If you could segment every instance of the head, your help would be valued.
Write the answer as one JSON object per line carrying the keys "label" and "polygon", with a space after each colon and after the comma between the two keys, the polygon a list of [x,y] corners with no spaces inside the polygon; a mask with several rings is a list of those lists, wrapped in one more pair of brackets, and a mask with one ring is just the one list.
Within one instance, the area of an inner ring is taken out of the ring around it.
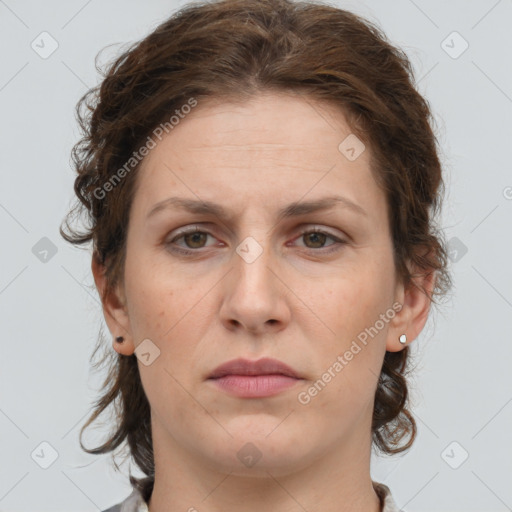
{"label": "head", "polygon": [[[109,370],[104,392],[83,430],[111,406],[117,404],[117,423],[109,440],[89,453],[112,452],[126,440],[133,458],[148,479],[133,482],[149,496],[156,468],[152,435],[172,437],[176,451],[230,471],[238,464],[237,453],[248,442],[253,442],[275,474],[311,463],[330,450],[366,441],[385,455],[407,450],[415,440],[416,426],[408,407],[409,344],[420,334],[435,300],[450,288],[445,244],[436,224],[443,184],[429,104],[414,88],[411,66],[405,54],[390,44],[378,28],[348,12],[326,5],[278,0],[236,0],[191,5],[178,12],[108,66],[101,84],[81,98],[77,110],[84,136],[73,150],[78,206],[88,216],[89,228],[79,233],[67,221],[60,234],[75,245],[93,242],[92,267],[110,337],[100,336]],[[216,389],[208,378],[217,365],[238,357],[257,359],[264,356],[277,358],[294,368],[302,378],[294,387],[268,399],[238,399]],[[147,365],[134,353],[138,346],[150,348],[152,363]],[[317,202],[334,196],[343,198],[321,208]],[[112,339],[118,335],[126,340],[112,349]],[[274,428],[290,410],[290,418]],[[406,333],[406,345],[398,340]]]}

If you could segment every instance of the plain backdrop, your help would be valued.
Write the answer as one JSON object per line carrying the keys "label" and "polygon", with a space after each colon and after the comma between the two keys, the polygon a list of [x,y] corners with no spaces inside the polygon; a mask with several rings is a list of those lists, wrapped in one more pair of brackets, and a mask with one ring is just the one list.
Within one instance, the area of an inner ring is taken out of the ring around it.
{"label": "plain backdrop", "polygon": [[[130,493],[127,463],[119,473],[111,468],[109,456],[92,456],[79,449],[78,432],[89,412],[102,376],[91,373],[89,361],[103,319],[90,271],[90,252],[72,247],[59,237],[58,227],[74,199],[70,151],[79,134],[73,110],[79,97],[99,80],[93,60],[100,49],[115,44],[103,54],[112,58],[121,47],[146,35],[185,2],[157,0],[72,0],[66,1],[0,0],[0,145],[0,223],[2,238],[0,281],[1,348],[0,355],[0,510],[4,512],[97,511],[120,501]],[[452,298],[434,315],[412,347],[418,365],[411,385],[419,434],[413,448],[406,455],[372,459],[372,478],[389,486],[399,507],[409,512],[497,512],[512,510],[512,383],[512,276],[511,265],[512,176],[510,158],[512,138],[512,4],[510,0],[386,0],[330,2],[365,16],[382,27],[392,42],[404,48],[413,62],[420,92],[427,97],[434,111],[444,167],[447,190],[442,220],[450,246],[450,259],[455,285]]]}

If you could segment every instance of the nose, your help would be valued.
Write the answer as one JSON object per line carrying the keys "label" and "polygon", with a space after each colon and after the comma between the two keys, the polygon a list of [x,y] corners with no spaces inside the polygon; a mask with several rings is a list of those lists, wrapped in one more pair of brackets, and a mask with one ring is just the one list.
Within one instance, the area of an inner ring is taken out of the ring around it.
{"label": "nose", "polygon": [[249,245],[249,251],[244,251],[248,246],[239,245],[239,251],[233,254],[232,263],[232,269],[223,281],[223,300],[220,312],[222,324],[230,331],[243,330],[256,334],[274,333],[284,329],[290,320],[290,310],[287,302],[288,288],[280,275],[277,257],[261,244],[253,240]]}

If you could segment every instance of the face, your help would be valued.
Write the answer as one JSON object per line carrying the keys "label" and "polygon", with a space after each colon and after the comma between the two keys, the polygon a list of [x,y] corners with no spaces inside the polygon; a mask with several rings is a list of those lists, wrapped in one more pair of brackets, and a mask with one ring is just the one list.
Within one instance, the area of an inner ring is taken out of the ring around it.
{"label": "face", "polygon": [[[274,476],[312,463],[327,455],[370,446],[373,401],[385,350],[400,350],[399,335],[408,329],[394,304],[404,304],[403,290],[396,277],[385,197],[371,174],[369,146],[358,157],[359,145],[352,151],[341,143],[352,133],[340,110],[304,97],[267,92],[244,103],[201,103],[150,151],[139,170],[136,192],[130,213],[123,291],[124,308],[111,313],[128,333],[127,355],[145,339],[148,365],[138,361],[142,382],[151,406],[154,443],[172,453],[195,460],[206,466],[241,473],[270,470]],[[208,379],[217,366],[237,358],[253,360],[275,358],[292,368],[300,378],[270,377],[264,383],[261,377]],[[217,205],[218,210],[184,208],[178,202],[158,204],[171,197]],[[262,458],[254,468],[240,460],[247,455]],[[337,196],[342,198],[318,210],[314,203]],[[120,333],[117,325],[112,324],[112,333]]]}

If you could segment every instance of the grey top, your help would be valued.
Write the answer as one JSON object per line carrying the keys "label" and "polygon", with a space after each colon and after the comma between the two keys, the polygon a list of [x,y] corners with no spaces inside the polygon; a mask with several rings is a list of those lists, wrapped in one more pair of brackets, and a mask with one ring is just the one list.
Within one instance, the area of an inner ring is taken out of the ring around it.
{"label": "grey top", "polygon": [[[102,512],[149,512],[148,506],[144,501],[141,494],[134,488],[132,493],[123,501]],[[395,503],[391,494],[389,487],[381,483],[373,482],[373,485],[381,501],[382,507],[380,512],[401,512]]]}

